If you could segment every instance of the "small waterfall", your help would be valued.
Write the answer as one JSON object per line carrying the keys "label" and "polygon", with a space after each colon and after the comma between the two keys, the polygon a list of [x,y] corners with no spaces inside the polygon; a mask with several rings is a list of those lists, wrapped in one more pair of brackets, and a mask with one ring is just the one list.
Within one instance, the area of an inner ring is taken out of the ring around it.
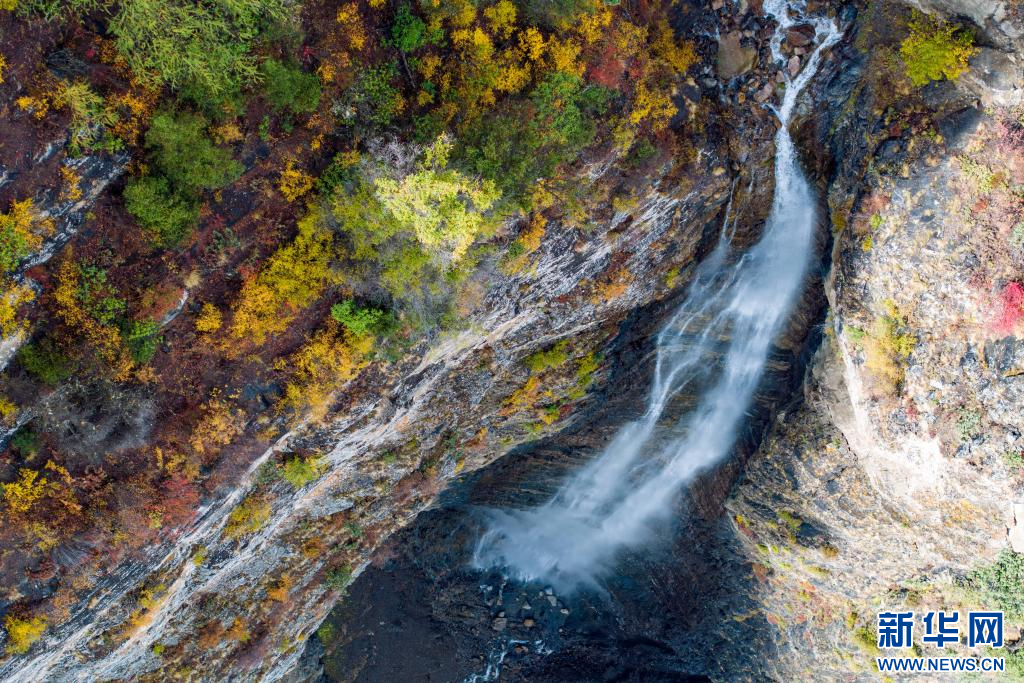
{"label": "small waterfall", "polygon": [[[741,256],[732,250],[728,214],[719,245],[699,269],[686,298],[658,336],[656,367],[644,417],[623,427],[601,454],[567,480],[549,502],[530,510],[488,510],[488,527],[475,548],[474,563],[478,568],[501,567],[521,580],[544,580],[565,589],[596,584],[597,578],[611,569],[620,552],[651,542],[661,524],[671,514],[677,494],[699,474],[720,462],[730,452],[762,375],[773,342],[782,330],[802,287],[812,253],[817,214],[815,196],[801,169],[788,127],[798,95],[815,75],[823,52],[842,36],[833,21],[813,19],[819,43],[797,77],[788,81],[782,103],[776,112],[781,124],[776,136],[775,183],[773,205],[760,241]],[[659,424],[668,403],[685,387],[698,397],[696,408],[667,429]],[[776,61],[782,58],[779,46],[788,28],[794,24],[785,0],[765,0],[764,11],[780,22],[771,45]]]}

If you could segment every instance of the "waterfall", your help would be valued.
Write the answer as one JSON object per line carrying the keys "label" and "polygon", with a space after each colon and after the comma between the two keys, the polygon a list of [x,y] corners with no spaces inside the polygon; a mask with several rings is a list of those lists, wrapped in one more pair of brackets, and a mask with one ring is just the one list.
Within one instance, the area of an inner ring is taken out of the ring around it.
{"label": "waterfall", "polygon": [[[644,417],[623,427],[598,457],[567,479],[549,502],[529,510],[486,510],[488,525],[475,549],[473,562],[478,568],[501,567],[516,579],[547,581],[564,589],[593,584],[610,569],[621,552],[648,544],[671,513],[681,488],[728,456],[763,373],[773,341],[781,333],[795,301],[799,298],[812,253],[817,216],[816,198],[801,169],[788,127],[797,98],[816,73],[822,54],[842,36],[833,21],[812,18],[819,43],[797,77],[788,81],[777,114],[781,124],[776,136],[774,201],[760,241],[740,256],[732,250],[728,211],[719,244],[697,271],[686,298],[657,337],[654,375]],[[780,22],[770,45],[774,59],[781,60],[780,43],[793,22],[785,0],[765,0],[764,11]],[[659,424],[669,401],[686,387],[698,398],[695,409],[668,427]]]}

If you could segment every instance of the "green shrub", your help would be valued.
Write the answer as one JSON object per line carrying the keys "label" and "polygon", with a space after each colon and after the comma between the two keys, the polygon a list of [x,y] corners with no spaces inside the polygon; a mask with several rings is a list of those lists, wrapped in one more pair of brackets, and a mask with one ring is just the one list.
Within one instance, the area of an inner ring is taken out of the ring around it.
{"label": "green shrub", "polygon": [[159,176],[143,176],[129,181],[125,188],[124,195],[126,209],[133,215],[157,246],[168,248],[176,246],[189,234],[197,223],[199,218],[199,208],[196,203],[173,193],[166,178]]}
{"label": "green shrub", "polygon": [[277,112],[285,111],[295,114],[302,114],[314,111],[319,104],[321,96],[321,82],[315,74],[304,73],[301,69],[272,59],[264,62],[261,68],[263,75],[265,93],[268,100]]}
{"label": "green shrub", "polygon": [[17,357],[19,363],[24,370],[37,379],[50,386],[55,386],[72,374],[67,358],[50,339],[45,339],[37,343],[29,343],[24,345],[18,350]]}
{"label": "green shrub", "polygon": [[391,317],[389,313],[376,308],[364,307],[357,307],[352,300],[346,300],[332,306],[331,311],[331,316],[351,334],[358,337],[362,337],[380,333],[386,328]]}
{"label": "green shrub", "polygon": [[17,0],[15,5],[18,13],[24,16],[35,14],[41,15],[47,20],[65,19],[77,14],[91,11],[100,7],[104,7],[110,4],[110,0]]}
{"label": "green shrub", "polygon": [[957,434],[961,442],[970,441],[981,433],[981,413],[976,410],[970,410],[966,408],[962,408],[958,410],[956,422],[956,428]]}
{"label": "green shrub", "polygon": [[537,373],[561,365],[569,358],[567,353],[569,345],[567,340],[563,340],[546,350],[533,353],[525,358],[525,364],[530,368],[531,372]]}
{"label": "green shrub", "polygon": [[299,489],[319,478],[324,472],[327,466],[322,457],[318,456],[309,456],[305,457],[297,456],[286,461],[282,470],[282,476],[294,489]]}
{"label": "green shrub", "polygon": [[329,589],[338,592],[344,596],[347,587],[351,584],[353,571],[350,565],[346,564],[328,571],[324,585]]}
{"label": "green shrub", "polygon": [[966,579],[966,587],[976,602],[987,609],[999,609],[1004,612],[1007,620],[1017,623],[1024,621],[1024,554],[1020,554],[1004,549],[992,564],[975,569]]}
{"label": "green shrub", "polygon": [[[457,150],[458,161],[475,173],[495,183],[506,201],[525,209],[530,208],[531,196],[538,179],[552,179],[559,165],[574,159],[595,138],[595,120],[605,112],[610,91],[596,86],[583,87],[581,78],[562,72],[555,72],[547,76],[533,91],[528,100],[518,102],[510,111],[486,117],[473,124],[464,137],[462,147]],[[517,135],[508,135],[509,130],[515,130]]]}
{"label": "green shrub", "polygon": [[201,191],[218,189],[237,179],[245,168],[232,158],[229,151],[217,147],[206,133],[207,122],[200,116],[192,113],[163,111],[155,115],[145,137],[145,144],[153,167],[167,178],[175,192],[185,197],[196,197]]}
{"label": "green shrub", "polygon": [[939,21],[918,12],[910,23],[910,34],[900,45],[900,54],[904,63],[906,74],[915,86],[922,86],[934,80],[950,79],[955,80],[968,70],[968,59],[978,51],[973,46],[973,38],[969,33],[959,30],[956,26]]}
{"label": "green shrub", "polygon": [[393,84],[397,74],[397,64],[389,63],[365,68],[351,90],[350,96],[359,119],[376,127],[384,127],[391,123],[404,107],[404,101],[399,91]]}
{"label": "green shrub", "polygon": [[125,186],[125,207],[139,222],[157,246],[170,247],[178,245],[191,231],[199,218],[199,198],[202,191],[218,189],[238,178],[244,169],[242,165],[231,158],[230,152],[216,146],[206,133],[207,122],[200,115],[165,111],[155,115],[145,137],[149,161],[156,174],[133,179]]}
{"label": "green shrub", "polygon": [[152,359],[162,339],[158,334],[160,328],[157,322],[149,319],[132,321],[125,333],[124,338],[130,354],[137,364],[144,365]]}
{"label": "green shrub", "polygon": [[20,454],[22,458],[26,459],[36,454],[41,449],[41,441],[38,435],[29,427],[23,426],[17,430],[11,439],[10,446]]}

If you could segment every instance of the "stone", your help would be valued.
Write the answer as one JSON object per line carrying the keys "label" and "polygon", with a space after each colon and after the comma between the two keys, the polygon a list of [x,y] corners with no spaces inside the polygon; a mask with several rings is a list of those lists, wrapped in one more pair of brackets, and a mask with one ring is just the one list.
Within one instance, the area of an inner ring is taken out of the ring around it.
{"label": "stone", "polygon": [[741,44],[742,34],[737,31],[724,34],[719,40],[718,61],[718,75],[723,80],[730,80],[746,73],[753,69],[757,58],[757,51],[750,47],[746,47]]}
{"label": "stone", "polygon": [[989,48],[981,48],[969,61],[970,69],[960,77],[960,82],[976,94],[985,106],[1014,107],[1024,104],[1024,67],[1016,62],[1009,54]]}
{"label": "stone", "polygon": [[721,10],[724,6],[724,0],[715,0],[711,6],[712,10],[717,11]]}
{"label": "stone", "polygon": [[527,618],[523,620],[523,626],[526,628],[532,628],[535,624],[535,620],[531,618]]}
{"label": "stone", "polygon": [[801,24],[790,27],[787,31],[785,39],[787,43],[795,48],[803,48],[811,45],[815,37],[815,30],[813,26],[809,24]]}
{"label": "stone", "polygon": [[801,63],[799,56],[794,56],[789,59],[787,67],[789,72],[790,76],[795,76],[799,73],[800,69]]}
{"label": "stone", "polygon": [[549,603],[552,607],[556,606],[557,604],[557,599],[556,597],[552,595],[547,595],[549,596],[546,596]]}
{"label": "stone", "polygon": [[763,103],[772,97],[774,90],[772,83],[768,82],[755,94],[754,98],[758,103]]}
{"label": "stone", "polygon": [[491,627],[494,631],[499,632],[504,631],[507,626],[508,618],[501,617],[495,618],[492,622]]}

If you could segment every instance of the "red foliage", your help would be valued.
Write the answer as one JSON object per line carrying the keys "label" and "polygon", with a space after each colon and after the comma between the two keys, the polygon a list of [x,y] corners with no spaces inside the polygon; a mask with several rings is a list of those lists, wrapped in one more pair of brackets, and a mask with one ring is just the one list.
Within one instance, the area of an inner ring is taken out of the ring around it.
{"label": "red foliage", "polygon": [[160,506],[163,514],[163,521],[166,526],[177,526],[189,521],[195,513],[199,503],[199,495],[195,485],[180,475],[174,475],[163,484],[163,500]]}
{"label": "red foliage", "polygon": [[601,52],[599,57],[590,68],[588,76],[591,81],[608,88],[619,89],[625,72],[625,65],[619,57],[614,45],[610,44]]}
{"label": "red foliage", "polygon": [[994,313],[996,317],[992,325],[994,331],[1001,334],[1012,334],[1020,321],[1024,316],[1024,285],[1017,282],[1011,282],[1004,287],[996,304]]}

